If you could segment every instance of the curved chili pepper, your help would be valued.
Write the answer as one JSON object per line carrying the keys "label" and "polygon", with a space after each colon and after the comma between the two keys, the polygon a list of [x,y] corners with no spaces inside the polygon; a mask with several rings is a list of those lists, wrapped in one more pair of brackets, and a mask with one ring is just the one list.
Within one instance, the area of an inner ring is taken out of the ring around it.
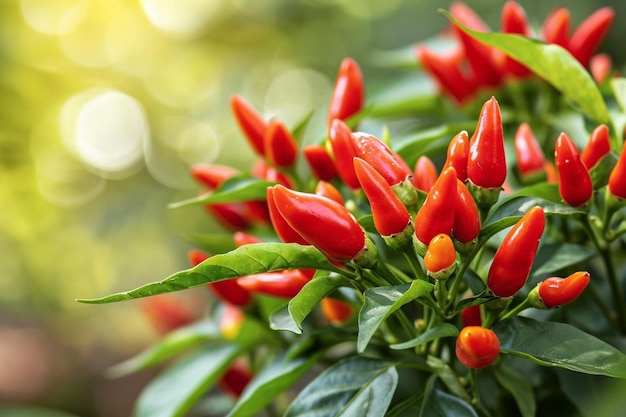
{"label": "curved chili pepper", "polygon": [[278,120],[274,119],[270,121],[264,136],[264,145],[265,155],[269,162],[275,166],[285,168],[293,166],[297,159],[298,151],[298,144],[285,124]]}
{"label": "curved chili pepper", "polygon": [[568,45],[570,22],[571,18],[569,10],[563,7],[558,7],[551,13],[547,17],[542,26],[542,38],[547,43],[559,45],[567,49]]}
{"label": "curved chili pepper", "polygon": [[303,154],[314,176],[318,179],[324,181],[330,181],[337,176],[337,171],[333,160],[324,146],[315,144],[316,145],[308,145],[303,148]]}
{"label": "curved chili pepper", "polygon": [[415,167],[412,182],[416,188],[427,193],[428,193],[436,181],[438,176],[437,174],[437,170],[434,164],[431,159],[424,155],[422,155],[417,161]]}
{"label": "curved chili pepper", "polygon": [[[501,27],[503,33],[518,34],[528,37],[530,37],[532,31],[525,12],[521,5],[515,1],[509,0],[505,4],[502,10],[501,19]],[[503,71],[516,77],[523,77],[531,74],[531,71],[525,66],[506,55],[503,65]]]}
{"label": "curved chili pepper", "polygon": [[476,369],[486,367],[495,361],[499,355],[500,349],[500,343],[498,337],[492,330],[478,326],[468,326],[463,328],[457,338],[455,351],[458,359],[465,367]]}
{"label": "curved chili pepper", "polygon": [[461,322],[464,327],[469,326],[481,326],[482,322],[480,305],[472,305],[461,310]]}
{"label": "curved chili pepper", "polygon": [[220,187],[224,181],[240,174],[238,170],[230,166],[216,165],[209,165],[199,164],[191,166],[191,175],[196,181],[212,190]]}
{"label": "curved chili pepper", "polygon": [[584,290],[590,282],[590,274],[585,271],[578,271],[565,278],[553,277],[548,278],[538,284],[537,288],[540,304],[534,306],[540,308],[552,308],[561,306],[569,303],[575,300]]}
{"label": "curved chili pepper", "polygon": [[504,144],[503,129],[500,110],[497,100],[493,97],[482,106],[476,130],[471,139],[467,167],[467,174],[470,181],[475,185],[482,188],[500,188],[505,181],[507,172]]}
{"label": "curved chili pepper", "polygon": [[[454,213],[455,201],[457,197],[457,183],[456,172],[454,168],[450,167],[442,172],[428,194],[422,206],[414,218],[415,236],[420,245],[427,246],[434,237],[441,233],[450,234],[454,223]],[[424,252],[418,248],[418,251]]]}
{"label": "curved chili pepper", "polygon": [[299,270],[285,270],[287,271],[261,273],[242,277],[238,279],[239,286],[252,293],[262,294],[282,298],[291,298],[298,294],[304,285],[305,285],[311,280]]}
{"label": "curved chili pepper", "polygon": [[233,363],[220,378],[217,385],[225,392],[229,394],[235,398],[239,398],[252,379],[253,375],[247,366],[239,363]]}
{"label": "curved chili pepper", "polygon": [[262,243],[263,240],[249,233],[241,231],[236,231],[233,235],[233,239],[236,247],[239,247],[250,244]]}
{"label": "curved chili pepper", "polygon": [[423,259],[426,270],[428,275],[436,279],[447,279],[456,267],[456,249],[449,235],[441,233],[435,236],[430,242]]}
{"label": "curved chili pepper", "polygon": [[545,174],[545,166],[546,162],[544,154],[529,124],[527,123],[521,123],[514,136],[514,147],[517,159],[517,166],[521,179],[526,182]]}
{"label": "curved chili pepper", "polygon": [[351,188],[355,190],[359,188],[359,182],[354,172],[353,159],[357,155],[353,146],[352,135],[352,131],[344,122],[339,119],[334,119],[331,124],[328,137],[333,153],[335,163],[335,167],[342,181]]}
{"label": "curved chili pepper", "polygon": [[366,241],[365,232],[353,216],[343,205],[324,197],[291,190],[279,185],[273,187],[273,197],[276,207],[286,222],[303,238],[331,259],[342,262],[353,260],[363,252],[366,247]]}
{"label": "curved chili pepper", "polygon": [[155,296],[149,297],[142,300],[141,309],[157,332],[164,334],[194,322],[195,318],[188,306],[179,299],[169,294],[162,294]]}
{"label": "curved chili pepper", "polygon": [[278,170],[274,167],[267,164],[263,158],[258,158],[255,162],[251,169],[251,174],[253,177],[277,183],[289,188],[294,188],[291,179],[286,175]]}
{"label": "curved chili pepper", "polygon": [[540,238],[543,233],[545,225],[545,217],[543,209],[536,205],[528,211],[513,227],[507,234],[495,254],[488,273],[487,286],[494,295],[501,297],[511,297],[524,286],[531,269],[539,243]]}
{"label": "curved chili pepper", "polygon": [[622,199],[626,199],[626,146],[624,146],[621,152],[617,162],[610,174],[608,182],[608,190],[610,194],[614,196]]}
{"label": "curved chili pepper", "polygon": [[571,53],[584,67],[588,66],[590,60],[608,33],[615,16],[615,11],[610,7],[603,7],[595,12],[582,22],[571,36],[568,44],[568,48]]}
{"label": "curved chili pepper", "polygon": [[601,84],[605,82],[611,73],[613,65],[612,59],[609,54],[604,53],[600,53],[593,56],[590,61],[589,66],[589,70],[597,84]]}
{"label": "curved chili pepper", "polygon": [[265,156],[264,140],[264,136],[269,124],[266,121],[248,102],[238,95],[233,95],[230,99],[231,111],[241,131],[254,151],[261,156]]}
{"label": "curved chili pepper", "polygon": [[235,340],[239,334],[245,319],[245,316],[239,308],[233,305],[226,303],[223,308],[219,323],[220,335],[227,340]]}
{"label": "curved chili pepper", "polygon": [[323,315],[327,319],[330,324],[337,325],[341,325],[349,321],[353,313],[353,309],[351,305],[340,300],[330,297],[325,297],[320,302]]}
{"label": "curved chili pepper", "polygon": [[374,168],[387,182],[391,186],[401,183],[411,176],[412,172],[403,159],[396,153],[391,150],[384,142],[372,135],[360,132],[354,132],[352,137],[355,156],[361,158]]}
{"label": "curved chili pepper", "polygon": [[346,120],[357,113],[362,109],[365,97],[365,91],[363,79],[361,71],[356,61],[351,58],[345,58],[341,63],[339,71],[333,91],[328,116],[328,122],[332,123],[334,119]]}
{"label": "curved chili pepper", "polygon": [[447,151],[447,156],[442,170],[451,166],[455,168],[458,179],[464,182],[467,178],[467,168],[469,153],[469,139],[467,131],[462,131],[454,136],[449,145]]}
{"label": "curved chili pepper", "polygon": [[[211,283],[206,285],[215,296],[227,304],[231,304],[235,306],[245,306],[249,304],[252,298],[250,293],[239,285],[239,279],[235,278]],[[191,267],[195,267],[211,256],[208,253],[195,249],[188,251],[188,260]]]}
{"label": "curved chili pepper", "polygon": [[315,194],[331,199],[344,206],[344,200],[339,190],[330,183],[325,181],[318,181],[315,190]]}
{"label": "curved chili pepper", "polygon": [[581,160],[577,147],[569,136],[562,132],[557,139],[555,146],[555,161],[557,170],[559,175],[558,186],[560,195],[565,202],[571,206],[576,207],[580,206],[586,203],[591,199],[593,192],[593,184],[589,172]]}
{"label": "curved chili pepper", "polygon": [[245,203],[234,202],[236,203],[233,203],[206,204],[204,207],[215,220],[224,227],[230,230],[238,230],[247,229],[253,224],[249,216],[250,212]]}
{"label": "curved chili pepper", "polygon": [[608,125],[600,124],[592,132],[586,146],[580,154],[580,159],[588,170],[590,170],[605,156],[610,153],[610,142]]}
{"label": "curved chili pepper", "polygon": [[288,224],[288,223],[283,217],[276,205],[274,198],[274,187],[268,187],[266,193],[267,203],[270,215],[271,221],[275,231],[284,243],[297,243],[303,245],[310,245],[310,243]]}
{"label": "curved chili pepper", "polygon": [[478,237],[481,229],[481,222],[478,208],[471,194],[463,182],[457,179],[457,195],[455,201],[454,211],[453,234],[454,238],[459,242],[463,243],[472,242]]}
{"label": "curved chili pepper", "polygon": [[437,81],[441,90],[458,103],[462,104],[472,97],[476,92],[478,86],[472,77],[463,73],[456,56],[441,56],[437,55],[424,46],[418,46],[415,50],[415,54],[423,69]]}

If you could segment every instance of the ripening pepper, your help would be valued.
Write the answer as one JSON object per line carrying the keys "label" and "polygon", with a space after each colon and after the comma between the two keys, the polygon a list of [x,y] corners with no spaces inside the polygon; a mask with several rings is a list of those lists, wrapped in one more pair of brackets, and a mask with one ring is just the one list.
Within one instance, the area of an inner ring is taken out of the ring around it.
{"label": "ripening pepper", "polygon": [[451,166],[455,168],[458,179],[464,182],[467,178],[467,169],[469,153],[469,139],[467,131],[462,131],[454,136],[449,145],[447,151],[447,156],[442,170]]}
{"label": "ripening pepper", "polygon": [[548,278],[538,284],[528,296],[532,306],[537,308],[548,309],[558,307],[569,303],[575,300],[584,290],[590,282],[590,274],[585,271],[578,271],[565,278],[555,277]]}
{"label": "ripening pepper", "polygon": [[561,133],[557,139],[555,146],[555,162],[558,173],[558,185],[560,196],[565,202],[571,206],[576,207],[583,205],[591,199],[593,192],[593,184],[589,172],[581,160],[577,147],[570,137],[566,133]]}
{"label": "ripening pepper", "polygon": [[611,195],[620,199],[626,199],[626,146],[624,146],[621,152],[617,162],[610,174],[608,184],[608,190]]}
{"label": "ripening pepper", "polygon": [[517,168],[523,182],[530,182],[534,179],[538,179],[545,176],[545,166],[546,162],[544,154],[529,124],[527,123],[521,123],[514,136],[514,147],[517,160]]}
{"label": "ripening pepper", "polygon": [[[522,36],[530,37],[532,31],[525,12],[521,5],[515,1],[509,0],[505,4],[502,10],[501,19],[501,27],[503,33],[524,35]],[[531,72],[528,68],[511,58],[506,56],[503,63],[503,71],[505,74],[509,74],[515,77],[523,77],[531,74]]]}
{"label": "ripening pepper", "polygon": [[441,173],[437,180],[429,192],[422,206],[417,213],[414,220],[415,235],[418,252],[424,254],[428,244],[435,236],[441,233],[449,235],[453,227],[454,221],[454,213],[455,201],[457,197],[457,183],[456,172],[453,167],[449,167]]}
{"label": "ripening pepper", "polygon": [[195,318],[190,308],[180,299],[175,297],[170,294],[162,294],[142,299],[141,308],[150,322],[157,332],[164,334],[194,322]]}
{"label": "ripening pepper", "polygon": [[267,187],[266,193],[267,203],[272,224],[276,233],[281,240],[286,243],[297,243],[303,245],[310,245],[308,241],[301,236],[298,232],[291,227],[283,217],[276,205],[274,198],[274,187]]}
{"label": "ripening pepper", "polygon": [[456,250],[453,242],[449,235],[442,233],[435,236],[430,242],[423,259],[426,270],[428,275],[436,279],[446,279],[453,273],[456,267]]}
{"label": "ripening pepper", "polygon": [[297,160],[298,152],[298,146],[296,140],[284,123],[273,118],[269,123],[264,136],[264,145],[265,155],[268,161],[276,167],[287,168],[292,167]]}
{"label": "ripening pepper", "polygon": [[273,198],[276,207],[288,225],[310,244],[314,246],[332,260],[343,262],[355,260],[355,262],[375,260],[376,254],[372,252],[372,247],[368,244],[364,230],[349,211],[342,205],[325,197],[296,191],[278,185],[273,187]]}
{"label": "ripening pepper", "polygon": [[[237,306],[245,306],[249,304],[252,298],[250,293],[239,285],[237,278],[210,283],[206,285],[216,297],[228,304],[231,304]],[[188,252],[188,260],[191,267],[195,267],[211,256],[207,253],[196,249],[193,249]]]}
{"label": "ripening pepper", "polygon": [[302,271],[295,269],[293,270],[287,270],[279,272],[269,272],[250,275],[238,278],[238,282],[241,287],[252,293],[261,294],[282,298],[292,298],[299,293],[303,286],[307,284],[310,280]]}
{"label": "ripening pepper", "polygon": [[230,166],[197,164],[192,166],[190,170],[192,176],[196,181],[212,190],[219,188],[225,181],[240,174],[238,170]]}
{"label": "ripening pepper", "polygon": [[330,297],[324,297],[320,302],[323,315],[327,319],[330,324],[335,325],[341,325],[349,321],[353,313],[353,309],[351,305],[343,301]]}
{"label": "ripening pepper", "polygon": [[571,36],[568,43],[568,49],[571,53],[584,67],[588,66],[590,60],[608,33],[615,16],[615,11],[610,7],[603,7],[595,12],[582,22]]}
{"label": "ripening pepper", "polygon": [[476,369],[486,367],[495,361],[499,355],[500,349],[500,343],[496,334],[490,329],[478,326],[468,326],[463,328],[457,338],[455,351],[458,359],[465,367]]}
{"label": "ripening pepper", "polygon": [[264,158],[260,158],[255,161],[252,167],[250,172],[253,177],[256,178],[265,180],[279,184],[289,188],[293,188],[293,184],[289,176],[284,173],[280,171],[275,167],[267,164]]}
{"label": "ripening pepper", "polygon": [[332,120],[329,130],[328,139],[331,147],[335,163],[335,167],[342,181],[351,188],[355,190],[359,188],[359,182],[354,172],[353,159],[357,155],[353,146],[352,135],[352,131],[344,122],[339,119]]}
{"label": "ripening pepper", "polygon": [[464,327],[469,326],[481,326],[482,322],[481,313],[481,309],[480,305],[471,305],[473,306],[466,307],[461,310],[461,322]]}
{"label": "ripening pepper", "polygon": [[542,207],[536,206],[528,211],[512,228],[507,234],[495,254],[488,273],[487,286],[493,294],[499,297],[511,297],[523,287],[527,279],[534,260],[541,236],[545,227],[545,215]]}
{"label": "ripening pepper", "polygon": [[310,168],[313,175],[318,179],[322,181],[332,181],[337,175],[337,171],[335,167],[335,163],[325,147],[322,145],[314,144],[303,147],[303,154]]}
{"label": "ripening pepper", "polygon": [[261,156],[265,156],[264,139],[265,133],[268,127],[268,123],[248,102],[238,95],[233,95],[230,99],[231,111],[240,129],[254,151]]}
{"label": "ripening pepper", "polygon": [[610,153],[610,145],[609,130],[607,124],[600,124],[591,133],[588,143],[580,154],[580,159],[588,170],[590,170],[605,156]]}
{"label": "ripening pepper", "polygon": [[394,186],[405,181],[413,173],[401,157],[390,149],[384,142],[372,135],[360,132],[356,132],[352,134],[353,145],[355,156],[364,160],[370,165],[387,181],[390,186]]}
{"label": "ripening pepper", "polygon": [[250,244],[262,243],[263,240],[249,233],[242,231],[237,231],[233,233],[233,240],[236,247],[239,247]]}
{"label": "ripening pepper", "polygon": [[436,167],[432,160],[423,154],[417,161],[414,170],[414,175],[412,181],[416,189],[423,191],[428,193],[436,181],[438,176]]}
{"label": "ripening pepper", "polygon": [[425,72],[426,72],[436,79],[440,89],[458,103],[462,104],[475,95],[478,86],[473,78],[463,72],[457,58],[453,55],[447,56],[441,56],[434,53],[424,46],[419,45],[415,50],[415,54]]}
{"label": "ripening pepper", "polygon": [[569,40],[569,33],[571,17],[569,12],[570,11],[563,7],[558,7],[551,13],[548,16],[544,22],[541,29],[543,40],[547,43],[559,45],[567,49]]}
{"label": "ripening pepper", "polygon": [[478,208],[470,192],[462,181],[457,180],[457,195],[455,201],[454,211],[453,234],[454,239],[463,244],[475,241],[479,234],[481,229],[481,222]]}
{"label": "ripening pepper", "polygon": [[362,109],[365,98],[365,90],[364,83],[361,71],[356,61],[351,58],[346,58],[342,61],[333,90],[328,115],[328,124],[332,123],[334,119],[346,120],[357,113]]}
{"label": "ripening pepper", "polygon": [[500,110],[497,100],[493,96],[482,107],[478,121],[476,130],[471,138],[467,168],[467,175],[472,184],[483,189],[486,188],[500,189],[505,181],[507,172],[504,145],[503,129]]}
{"label": "ripening pepper", "polygon": [[253,377],[253,375],[247,366],[238,362],[234,362],[218,380],[218,387],[235,398],[239,398],[248,384],[249,384]]}
{"label": "ripening pepper", "polygon": [[235,340],[239,334],[245,320],[245,316],[241,310],[238,307],[231,304],[225,303],[222,310],[219,322],[220,335],[227,340]]}
{"label": "ripening pepper", "polygon": [[345,202],[341,193],[335,186],[328,182],[324,181],[318,181],[315,190],[315,194],[328,198],[337,202],[343,206]]}

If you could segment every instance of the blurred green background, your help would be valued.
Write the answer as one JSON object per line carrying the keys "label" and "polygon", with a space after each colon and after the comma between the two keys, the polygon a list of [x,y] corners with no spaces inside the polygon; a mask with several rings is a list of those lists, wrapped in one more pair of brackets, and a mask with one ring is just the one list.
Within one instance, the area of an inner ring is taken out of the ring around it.
{"label": "blurred green background", "polygon": [[[330,93],[340,61],[348,55],[359,61],[368,85],[384,85],[403,73],[387,71],[377,52],[402,49],[434,35],[447,25],[437,8],[446,8],[451,1],[380,0],[0,0],[0,404],[29,404],[86,416],[127,416],[137,395],[153,373],[118,379],[105,378],[106,368],[148,346],[157,336],[135,302],[101,306],[78,305],[74,299],[101,296],[160,279],[187,266],[186,253],[192,246],[185,235],[219,231],[199,206],[169,211],[166,204],[194,195],[197,191],[187,172],[191,164],[205,161],[245,167],[254,159],[229,114],[228,97],[234,93],[241,94],[266,116],[277,116],[291,125],[315,108],[312,126],[323,126]],[[613,5],[619,22],[626,13],[624,2],[581,1],[568,2],[575,24],[602,5]],[[548,0],[539,2],[521,1],[536,27],[560,1]],[[501,6],[492,1],[467,1],[494,28],[498,28]],[[602,50],[612,53],[617,66],[624,62],[626,51],[621,46],[621,24],[616,24]],[[204,292],[185,294],[194,306],[202,307]],[[305,140],[318,140],[324,131],[310,129]]]}

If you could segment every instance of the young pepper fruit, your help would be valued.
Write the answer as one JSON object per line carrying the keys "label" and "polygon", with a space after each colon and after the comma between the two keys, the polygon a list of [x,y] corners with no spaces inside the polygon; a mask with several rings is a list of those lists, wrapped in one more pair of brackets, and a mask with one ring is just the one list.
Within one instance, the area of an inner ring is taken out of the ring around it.
{"label": "young pepper fruit", "polygon": [[593,56],[607,34],[611,26],[615,16],[615,11],[609,7],[603,7],[595,12],[582,22],[572,35],[568,42],[568,49],[575,58],[585,67],[587,67],[592,56]]}
{"label": "young pepper fruit", "polygon": [[435,236],[430,242],[423,259],[427,274],[435,279],[447,279],[454,271],[456,267],[456,250],[453,242],[449,235],[442,233]]}
{"label": "young pepper fruit", "polygon": [[337,299],[330,297],[324,297],[321,301],[321,306],[322,312],[324,316],[328,321],[330,323],[334,325],[341,325],[347,322],[352,317],[353,309],[351,305],[347,303]]}
{"label": "young pepper fruit", "polygon": [[529,124],[527,123],[521,123],[514,136],[514,147],[517,160],[517,168],[522,182],[528,183],[545,178],[546,174],[545,169],[546,160],[543,152]]}
{"label": "young pepper fruit", "polygon": [[264,139],[265,133],[268,127],[268,123],[248,102],[238,95],[233,95],[230,99],[231,110],[239,127],[255,153],[261,156],[265,156]]}
{"label": "young pepper fruit", "polygon": [[499,355],[500,349],[500,342],[496,334],[490,329],[478,326],[467,326],[462,329],[456,341],[456,347],[455,351],[458,359],[463,365],[469,368],[476,369],[483,368],[493,363]]}
{"label": "young pepper fruit", "polygon": [[333,91],[328,116],[328,123],[332,123],[334,119],[346,120],[360,111],[363,106],[365,95],[365,89],[361,71],[356,61],[351,58],[345,58],[341,63],[339,71]]}
{"label": "young pepper fruit", "polygon": [[569,136],[562,132],[557,139],[555,146],[555,160],[556,166],[559,176],[558,183],[558,187],[561,198],[569,205],[575,207],[581,206],[585,204],[591,199],[593,192],[593,184],[589,172],[581,160],[577,147]]}
{"label": "young pepper fruit", "polygon": [[[527,18],[525,11],[521,5],[513,0],[508,0],[503,7],[501,15],[501,28],[503,33],[516,34],[522,35],[529,38],[532,34],[532,30]],[[514,77],[520,78],[532,74],[528,68],[511,58],[506,56],[502,65],[502,70],[504,74],[509,74]]]}
{"label": "young pepper fruit", "polygon": [[487,286],[493,294],[499,297],[511,297],[525,285],[534,260],[541,236],[545,227],[545,215],[542,207],[536,206],[528,211],[513,227],[507,234],[494,256],[493,261],[488,271]]}
{"label": "young pepper fruit", "polygon": [[268,161],[276,167],[287,168],[292,167],[297,160],[298,152],[298,144],[285,124],[278,120],[272,119],[269,123],[264,135],[264,145],[265,155]]}
{"label": "young pepper fruit", "polygon": [[457,179],[457,194],[454,209],[453,236],[458,243],[465,244],[475,241],[479,234],[481,229],[481,222],[478,208],[471,194],[465,184],[461,181]]}
{"label": "young pepper fruit", "polygon": [[246,365],[237,362],[232,364],[220,378],[217,385],[225,392],[236,398],[240,397],[246,387],[252,379],[253,375],[250,370]]}
{"label": "young pepper fruit", "polygon": [[591,133],[588,143],[580,154],[581,160],[587,169],[590,170],[605,156],[610,153],[610,145],[609,130],[607,124],[600,124]]}
{"label": "young pepper fruit", "polygon": [[451,166],[455,168],[458,179],[464,182],[467,178],[467,169],[469,153],[469,137],[467,131],[462,131],[453,137],[448,147],[446,160],[442,169],[442,170]]}
{"label": "young pepper fruit", "polygon": [[303,286],[307,284],[310,280],[301,270],[285,270],[287,271],[260,273],[238,278],[238,284],[246,290],[252,293],[262,294],[282,298],[292,298],[299,293]]}
{"label": "young pepper fruit", "polygon": [[318,179],[322,181],[332,181],[337,175],[337,171],[335,167],[335,163],[325,147],[322,145],[315,144],[311,145],[303,146],[303,154],[310,168],[313,175]]}
{"label": "young pepper fruit", "polygon": [[538,284],[531,292],[528,297],[532,306],[536,308],[547,309],[558,307],[569,303],[575,300],[584,290],[590,282],[590,274],[585,271],[578,271],[565,278],[555,277],[548,278]]}
{"label": "young pepper fruit", "polygon": [[146,316],[157,332],[164,334],[184,326],[190,324],[196,319],[187,305],[181,300],[169,294],[160,294],[160,295],[149,297],[142,301],[141,307]]}
{"label": "young pepper fruit", "polygon": [[620,199],[626,199],[626,146],[624,146],[621,152],[617,162],[610,174],[608,184],[608,188],[609,194]]}
{"label": "young pepper fruit", "polygon": [[432,160],[426,156],[424,154],[418,158],[414,170],[413,183],[416,188],[417,189],[428,193],[436,181],[438,176],[436,167]]}
{"label": "young pepper fruit", "polygon": [[357,156],[353,145],[351,129],[340,119],[334,119],[331,123],[328,134],[328,138],[332,151],[334,159],[335,167],[339,176],[344,183],[353,190],[357,190],[360,186],[355,173],[354,174],[353,158]]}

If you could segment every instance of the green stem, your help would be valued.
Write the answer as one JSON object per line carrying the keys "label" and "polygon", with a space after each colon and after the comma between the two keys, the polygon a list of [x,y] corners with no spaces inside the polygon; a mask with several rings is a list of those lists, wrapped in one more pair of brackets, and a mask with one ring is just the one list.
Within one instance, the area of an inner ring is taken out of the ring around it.
{"label": "green stem", "polygon": [[500,320],[505,320],[516,315],[520,312],[527,308],[531,307],[530,302],[528,298],[525,299],[525,300],[504,314],[500,317]]}
{"label": "green stem", "polygon": [[414,275],[419,279],[426,281],[428,281],[428,278],[414,251],[410,249],[403,251],[403,255],[404,255]]}
{"label": "green stem", "polygon": [[476,256],[480,251],[488,239],[482,239],[477,242],[476,245],[463,261],[458,269],[454,275],[453,280],[450,291],[448,292],[447,303],[443,311],[445,312],[449,311],[453,303],[455,302],[460,284],[463,280],[463,278],[471,263]]}
{"label": "green stem", "polygon": [[607,277],[610,285],[615,309],[617,326],[621,333],[626,335],[626,306],[622,292],[612,259],[610,251],[607,249],[601,249],[600,253],[605,265],[607,273]]}

